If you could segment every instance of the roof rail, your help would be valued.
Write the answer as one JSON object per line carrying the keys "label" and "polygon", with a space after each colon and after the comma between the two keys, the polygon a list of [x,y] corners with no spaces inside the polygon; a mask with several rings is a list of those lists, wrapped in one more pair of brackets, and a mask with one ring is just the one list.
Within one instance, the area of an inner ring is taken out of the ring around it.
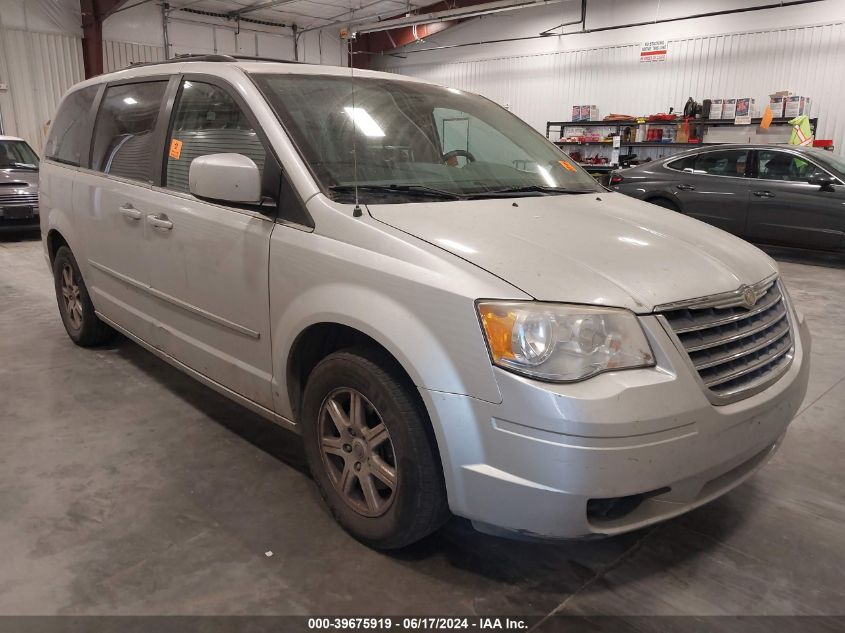
{"label": "roof rail", "polygon": [[188,54],[181,54],[168,59],[159,61],[137,62],[131,62],[129,67],[135,67],[175,63],[180,63],[188,61],[215,62],[235,62],[238,60],[230,55],[208,54],[204,55]]}
{"label": "roof rail", "polygon": [[295,60],[290,60],[278,59],[263,57],[256,56],[236,55],[232,55],[231,57],[237,60],[254,61],[270,62],[277,63],[300,64],[309,64],[306,62]]}
{"label": "roof rail", "polygon": [[263,57],[236,55],[212,54],[179,54],[169,59],[160,61],[138,62],[129,63],[131,68],[154,65],[189,62],[226,62],[249,61],[257,61],[281,63],[302,64],[306,62],[267,58]]}

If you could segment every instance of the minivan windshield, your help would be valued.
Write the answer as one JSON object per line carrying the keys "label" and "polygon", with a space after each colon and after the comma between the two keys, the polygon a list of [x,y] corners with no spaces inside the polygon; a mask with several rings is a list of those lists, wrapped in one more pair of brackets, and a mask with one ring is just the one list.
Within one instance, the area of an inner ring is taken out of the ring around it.
{"label": "minivan windshield", "polygon": [[321,185],[334,199],[344,202],[354,201],[356,183],[361,202],[379,203],[581,193],[592,193],[602,190],[594,179],[551,143],[508,111],[482,97],[449,88],[409,81],[380,78],[316,75],[260,74],[254,78]]}
{"label": "minivan windshield", "polygon": [[13,169],[30,170],[34,171],[38,170],[38,158],[29,145],[23,141],[14,140],[12,141],[0,141],[0,169]]}

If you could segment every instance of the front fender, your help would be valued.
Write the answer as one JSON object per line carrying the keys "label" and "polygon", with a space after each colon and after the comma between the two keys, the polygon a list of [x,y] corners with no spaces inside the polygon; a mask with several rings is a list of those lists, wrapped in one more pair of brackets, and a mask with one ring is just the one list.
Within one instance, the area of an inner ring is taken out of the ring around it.
{"label": "front fender", "polygon": [[[292,407],[285,382],[288,360],[298,336],[309,327],[321,323],[336,323],[362,332],[383,346],[403,367],[416,386],[431,390],[472,395],[497,403],[501,399],[478,324],[467,320],[462,324],[455,320],[451,331],[438,334],[410,307],[373,288],[353,283],[328,283],[306,290],[292,301],[273,323],[273,347],[274,353],[273,390],[277,413],[292,419]],[[468,315],[474,315],[474,302],[466,300],[465,310]]]}

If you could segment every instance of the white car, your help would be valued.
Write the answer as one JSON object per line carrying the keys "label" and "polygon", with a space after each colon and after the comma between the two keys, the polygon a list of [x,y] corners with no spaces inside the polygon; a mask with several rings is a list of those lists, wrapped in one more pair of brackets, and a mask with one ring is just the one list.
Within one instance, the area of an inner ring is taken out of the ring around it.
{"label": "white car", "polygon": [[41,226],[64,325],[71,339],[84,347],[103,343],[115,329],[195,378],[283,426],[301,433],[313,476],[334,516],[353,536],[376,548],[398,548],[433,532],[452,513],[469,518],[480,531],[548,538],[612,535],[676,516],[722,495],[750,476],[777,449],[807,390],[810,337],[769,257],[745,242],[706,224],[605,189],[525,123],[485,98],[406,77],[335,67],[270,63],[211,56],[136,67],[80,83],[69,92],[54,119],[41,168]]}
{"label": "white car", "polygon": [[38,186],[39,162],[38,157],[26,141],[20,138],[0,135],[0,233],[9,230],[37,229],[39,225],[38,194]]}

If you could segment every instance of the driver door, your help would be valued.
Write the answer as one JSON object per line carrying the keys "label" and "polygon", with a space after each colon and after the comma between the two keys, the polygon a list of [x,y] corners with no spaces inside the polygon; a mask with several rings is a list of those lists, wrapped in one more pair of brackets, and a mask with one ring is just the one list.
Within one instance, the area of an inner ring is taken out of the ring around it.
{"label": "driver door", "polygon": [[781,150],[756,150],[756,179],[752,180],[747,230],[749,239],[757,242],[811,249],[834,250],[842,245],[845,234],[845,187],[839,181],[827,190],[806,181],[814,172],[825,171],[798,153]]}

